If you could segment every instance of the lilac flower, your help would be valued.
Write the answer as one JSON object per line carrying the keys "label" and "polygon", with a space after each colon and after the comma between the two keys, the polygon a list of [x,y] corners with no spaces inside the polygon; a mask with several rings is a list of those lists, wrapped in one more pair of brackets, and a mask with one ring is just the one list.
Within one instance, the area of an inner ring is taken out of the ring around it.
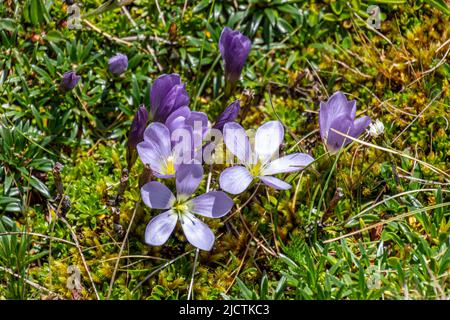
{"label": "lilac flower", "polygon": [[248,55],[251,48],[251,43],[250,39],[242,34],[238,31],[234,31],[226,26],[222,32],[219,41],[219,47],[224,63],[226,80],[229,86],[233,87],[239,78]]}
{"label": "lilac flower", "polygon": [[139,156],[144,164],[148,164],[156,177],[161,178],[170,178],[175,176],[179,166],[183,163],[188,163],[193,161],[193,148],[192,129],[189,127],[181,127],[176,129],[181,131],[179,137],[180,137],[179,141],[172,142],[171,138],[171,134],[169,130],[163,123],[153,122],[147,128],[144,132],[144,141],[137,144],[137,149]]}
{"label": "lilac flower", "polygon": [[81,78],[80,76],[76,75],[76,72],[74,71],[69,71],[65,73],[64,74],[61,81],[60,86],[61,91],[66,92],[73,89],[77,84]]}
{"label": "lilac flower", "polygon": [[108,68],[110,72],[116,75],[119,75],[123,73],[127,70],[128,66],[128,59],[126,55],[119,53],[118,54],[110,58],[108,64]]}
{"label": "lilac flower", "polygon": [[322,138],[328,149],[331,153],[335,153],[342,147],[350,143],[352,141],[346,138],[342,135],[329,129],[333,129],[356,138],[360,136],[369,125],[371,122],[371,118],[367,116],[361,117],[355,120],[356,114],[356,100],[348,101],[342,92],[338,91],[331,96],[327,102],[320,102],[319,120],[320,132]]}
{"label": "lilac flower", "polygon": [[188,107],[189,101],[189,97],[187,92],[185,89],[185,84],[182,83],[179,75],[175,74],[166,74],[157,78],[153,84],[150,91],[150,97],[151,107],[150,111],[153,117],[153,121],[165,123],[169,115],[178,109],[184,107]]}
{"label": "lilac flower", "polygon": [[131,125],[131,128],[128,137],[128,143],[130,147],[135,148],[139,142],[141,142],[144,138],[144,133],[148,119],[148,112],[145,106],[141,105],[136,113]]}
{"label": "lilac flower", "polygon": [[184,233],[188,241],[194,246],[200,249],[208,251],[212,248],[215,239],[214,235],[208,226],[193,215],[193,213],[210,218],[219,218],[227,214],[231,209],[233,205],[233,201],[222,191],[212,191],[190,199],[192,194],[196,191],[203,177],[203,169],[201,165],[197,164],[182,164],[176,174],[176,183],[177,197],[164,185],[155,181],[150,182],[144,185],[141,189],[141,196],[144,203],[151,208],[168,210],[163,213],[155,217],[148,223],[145,233],[145,243],[156,246],[163,245],[168,239],[172,233],[179,219]]}
{"label": "lilac flower", "polygon": [[225,124],[229,122],[234,122],[238,115],[240,111],[240,100],[236,100],[232,102],[232,103],[228,105],[224,111],[220,114],[213,127],[215,129],[221,130],[222,131]]}
{"label": "lilac flower", "polygon": [[291,188],[291,185],[277,178],[272,176],[276,174],[298,171],[309,165],[314,160],[311,156],[301,153],[293,153],[277,159],[272,160],[273,156],[278,152],[284,137],[284,129],[282,125],[279,121],[269,121],[257,129],[255,139],[254,150],[251,149],[250,143],[247,135],[242,127],[238,124],[234,122],[225,124],[224,129],[224,141],[227,147],[240,161],[243,165],[234,166],[226,169],[221,173],[219,181],[220,185],[223,190],[232,194],[238,194],[246,190],[252,181],[256,178],[260,180],[265,184],[276,189],[285,190]]}

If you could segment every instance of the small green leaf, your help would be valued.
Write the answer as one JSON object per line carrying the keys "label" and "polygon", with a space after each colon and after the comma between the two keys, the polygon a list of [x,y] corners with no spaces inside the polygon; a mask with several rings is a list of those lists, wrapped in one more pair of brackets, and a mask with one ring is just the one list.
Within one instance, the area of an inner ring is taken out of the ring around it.
{"label": "small green leaf", "polygon": [[8,18],[3,18],[1,19],[0,20],[0,30],[6,30],[12,32],[16,30],[18,26],[17,27],[17,23],[15,20]]}
{"label": "small green leaf", "polygon": [[48,189],[46,185],[38,179],[35,177],[33,175],[29,181],[31,186],[38,191],[44,196],[47,198],[50,198],[50,194]]}

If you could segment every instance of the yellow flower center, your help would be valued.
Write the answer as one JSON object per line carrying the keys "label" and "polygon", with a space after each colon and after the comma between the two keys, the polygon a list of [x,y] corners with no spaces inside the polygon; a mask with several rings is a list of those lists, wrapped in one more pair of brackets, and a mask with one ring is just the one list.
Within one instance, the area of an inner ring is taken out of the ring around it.
{"label": "yellow flower center", "polygon": [[173,209],[176,213],[181,214],[187,211],[187,205],[183,202],[178,202],[174,204]]}
{"label": "yellow flower center", "polygon": [[167,158],[166,165],[166,173],[167,175],[171,175],[175,174],[175,169],[173,156],[171,156]]}
{"label": "yellow flower center", "polygon": [[253,177],[256,177],[260,175],[260,172],[262,168],[262,162],[258,159],[256,164],[252,165],[249,169],[249,170]]}

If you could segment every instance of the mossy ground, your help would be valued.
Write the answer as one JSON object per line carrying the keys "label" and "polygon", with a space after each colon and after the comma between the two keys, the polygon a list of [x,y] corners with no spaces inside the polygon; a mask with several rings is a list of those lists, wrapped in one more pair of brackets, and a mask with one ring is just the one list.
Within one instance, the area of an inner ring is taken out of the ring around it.
{"label": "mossy ground", "polygon": [[[0,3],[0,57],[1,127],[27,139],[10,143],[13,153],[0,158],[0,216],[10,217],[19,229],[35,233],[25,245],[27,256],[39,255],[20,268],[11,262],[4,242],[0,255],[0,298],[32,298],[96,299],[94,284],[100,298],[123,299],[187,299],[195,252],[178,229],[163,247],[151,247],[142,242],[146,224],[155,213],[140,204],[139,177],[144,168],[139,160],[132,169],[120,209],[120,224],[125,232],[133,219],[123,252],[120,247],[125,239],[114,230],[111,200],[116,196],[122,171],[126,166],[126,136],[134,113],[140,103],[148,104],[148,88],[160,73],[179,73],[187,84],[192,108],[207,112],[212,122],[228,102],[222,98],[223,76],[217,42],[223,25],[236,26],[239,20],[254,42],[235,99],[253,96],[241,122],[251,129],[270,119],[280,119],[288,129],[283,151],[302,150],[319,160],[304,173],[285,175],[294,188],[283,193],[255,185],[234,199],[236,204],[229,217],[206,221],[217,236],[213,251],[200,253],[193,289],[195,299],[245,298],[302,299],[448,299],[450,262],[449,167],[450,158],[449,119],[450,104],[449,17],[440,9],[418,1],[397,5],[380,4],[383,19],[379,32],[365,26],[365,2],[352,1],[350,7],[338,1],[304,1],[291,6],[302,14],[293,16],[288,9],[262,1],[247,8],[248,2],[239,0],[239,11],[230,3],[200,1],[183,9],[184,1],[159,1],[163,19],[153,1],[136,0],[129,8],[131,19],[117,9],[87,19],[97,30],[85,24],[81,31],[69,30],[64,26],[66,7],[61,1],[43,1],[49,5],[48,18],[36,23],[16,12],[29,10],[20,2],[12,0]],[[378,138],[360,137],[371,145],[354,143],[336,156],[326,156],[318,131],[318,104],[338,89],[357,101],[358,113],[384,122],[385,132]],[[64,165],[60,176],[71,203],[63,221],[57,218],[58,202],[50,210],[48,200],[57,196],[51,169],[56,160]],[[107,59],[116,52],[126,53],[130,60],[128,72],[116,79],[107,73]],[[82,76],[81,85],[64,96],[56,90],[62,73],[73,68]],[[81,271],[81,290],[67,289],[71,264]],[[41,288],[22,283],[5,269],[22,275]],[[98,6],[101,1],[84,1],[83,12]],[[219,168],[212,173],[211,188],[217,189]],[[145,42],[125,38],[145,34]],[[245,7],[254,14],[236,16],[236,12],[245,12]],[[14,253],[22,249],[14,244],[7,248]],[[25,238],[14,234],[8,241]],[[23,292],[14,288],[14,283],[25,288]],[[377,146],[394,150],[391,154]],[[271,24],[272,15],[280,19]],[[31,179],[36,176],[43,186]],[[8,182],[11,171],[15,179]]]}

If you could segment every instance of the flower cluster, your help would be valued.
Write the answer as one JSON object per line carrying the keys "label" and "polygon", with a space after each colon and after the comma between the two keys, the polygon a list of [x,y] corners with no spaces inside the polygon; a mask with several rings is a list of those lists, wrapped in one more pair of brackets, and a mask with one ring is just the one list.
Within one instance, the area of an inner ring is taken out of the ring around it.
{"label": "flower cluster", "polygon": [[[135,115],[128,138],[128,148],[130,152],[136,151],[142,163],[150,168],[154,177],[161,181],[151,181],[142,186],[141,195],[143,203],[153,209],[166,210],[149,221],[145,233],[145,242],[151,245],[163,245],[169,238],[179,221],[187,240],[196,247],[203,250],[210,250],[214,243],[214,235],[207,225],[199,219],[194,214],[209,218],[221,218],[233,208],[233,201],[228,194],[239,195],[255,183],[261,183],[270,188],[281,190],[291,189],[291,185],[277,176],[303,170],[315,161],[311,155],[298,152],[279,156],[285,133],[283,125],[280,121],[267,121],[254,132],[244,129],[236,120],[240,111],[240,100],[232,101],[212,124],[204,112],[190,110],[189,104],[190,99],[185,85],[178,74],[163,74],[154,81],[150,90],[150,112],[142,105]],[[350,142],[343,134],[354,137],[361,135],[371,122],[369,117],[356,118],[356,102],[347,100],[343,93],[337,92],[320,105],[319,118],[320,133],[326,147],[330,153],[335,153]],[[224,63],[226,90],[234,90],[243,68],[251,47],[251,41],[239,32],[225,27],[218,42]],[[206,188],[206,193],[193,197],[204,176],[203,165],[210,164],[210,174],[217,171],[213,164],[222,164],[215,155],[221,152],[219,147],[224,145],[228,156],[220,158],[226,160],[226,168],[218,173],[220,190],[210,191],[210,184]],[[121,57],[115,57],[110,64],[110,71],[114,73],[122,70],[126,64]],[[162,182],[175,178],[176,195]]]}

